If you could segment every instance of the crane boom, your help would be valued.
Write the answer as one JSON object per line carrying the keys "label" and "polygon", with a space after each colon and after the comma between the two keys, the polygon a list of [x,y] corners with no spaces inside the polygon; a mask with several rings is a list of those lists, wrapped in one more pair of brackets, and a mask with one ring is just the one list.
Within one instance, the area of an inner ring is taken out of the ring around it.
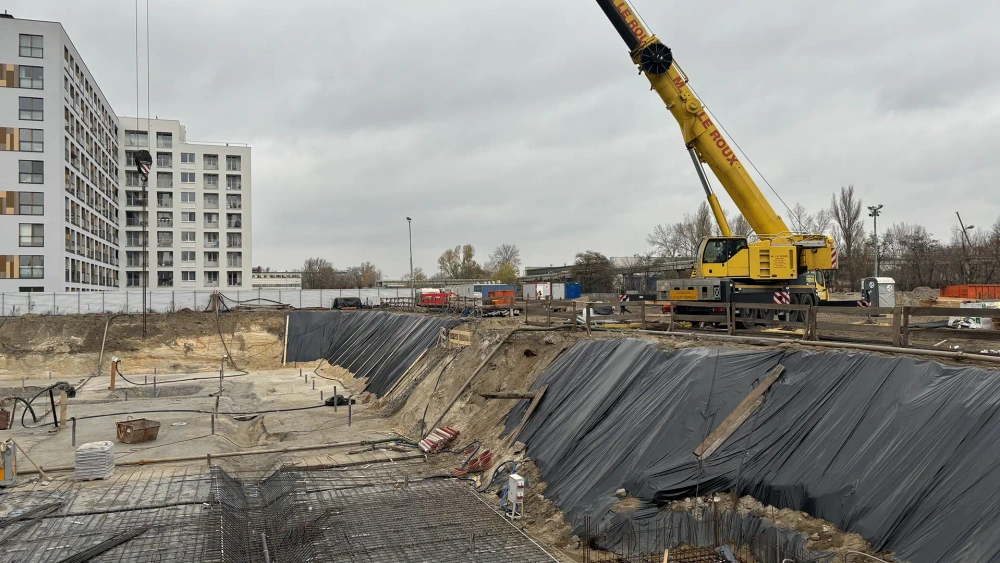
{"label": "crane boom", "polygon": [[720,129],[713,121],[704,106],[687,84],[687,78],[673,59],[670,49],[648,31],[627,0],[596,0],[629,48],[632,59],[639,67],[679,124],[686,144],[693,158],[714,215],[724,235],[730,236],[729,227],[724,214],[701,169],[701,162],[707,164],[755,232],[762,238],[787,237],[793,233],[763,195],[744,167]]}

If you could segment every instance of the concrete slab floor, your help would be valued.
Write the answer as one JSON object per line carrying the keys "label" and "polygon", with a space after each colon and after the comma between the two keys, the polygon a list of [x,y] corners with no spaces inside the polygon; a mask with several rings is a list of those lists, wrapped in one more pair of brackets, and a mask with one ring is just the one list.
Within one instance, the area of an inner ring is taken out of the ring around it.
{"label": "concrete slab floor", "polygon": [[[79,387],[76,397],[68,400],[68,417],[77,417],[76,444],[105,440],[114,441],[116,462],[250,450],[323,443],[381,439],[388,436],[383,420],[358,401],[352,408],[352,424],[348,428],[348,408],[321,406],[320,393],[326,398],[331,396],[336,385],[339,394],[346,394],[342,382],[317,378],[310,372],[291,368],[271,371],[226,372],[218,405],[220,415],[216,423],[216,434],[212,434],[212,413],[219,393],[219,374],[208,373],[157,375],[154,397],[153,376],[127,375],[127,381],[119,378],[114,393],[109,390],[110,377],[82,379],[60,378]],[[12,430],[0,431],[0,440],[12,437],[28,455],[19,455],[19,468],[31,467],[26,457],[43,466],[73,465],[74,450],[71,444],[71,424],[58,431],[54,431],[48,394],[44,393],[32,402],[40,421],[34,426],[30,414],[25,416],[26,429],[20,423],[23,405],[19,403]],[[118,443],[115,424],[129,417],[153,419],[161,424],[156,440],[133,444]],[[23,392],[21,382],[7,382],[0,386],[0,397],[22,396],[28,400],[41,389],[61,379],[56,376],[52,379],[25,380]],[[312,408],[251,415],[265,411],[308,408]],[[360,381],[347,382],[357,390]],[[227,413],[242,413],[248,416],[232,416]]]}

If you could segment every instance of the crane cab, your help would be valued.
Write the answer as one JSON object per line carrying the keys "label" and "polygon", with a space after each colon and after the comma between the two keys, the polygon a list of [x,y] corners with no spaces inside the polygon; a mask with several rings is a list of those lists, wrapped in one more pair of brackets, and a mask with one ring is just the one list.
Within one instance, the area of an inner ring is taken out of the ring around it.
{"label": "crane cab", "polygon": [[749,248],[748,240],[744,237],[711,237],[704,240],[699,250],[698,257],[698,264],[693,273],[692,277],[704,277],[708,278],[721,277],[749,277],[750,273]]}

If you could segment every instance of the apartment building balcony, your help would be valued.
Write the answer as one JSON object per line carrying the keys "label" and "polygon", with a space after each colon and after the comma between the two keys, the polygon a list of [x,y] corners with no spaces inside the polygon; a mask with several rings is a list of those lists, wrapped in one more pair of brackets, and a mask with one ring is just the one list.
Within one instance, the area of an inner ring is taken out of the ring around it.
{"label": "apartment building balcony", "polygon": [[227,241],[227,248],[242,248],[242,242],[240,241]]}
{"label": "apartment building balcony", "polygon": [[242,268],[242,260],[227,260],[227,268]]}
{"label": "apartment building balcony", "polygon": [[161,260],[163,261],[158,261],[157,266],[160,267],[173,267],[175,261],[171,260]]}
{"label": "apartment building balcony", "polygon": [[217,202],[205,202],[203,206],[205,210],[206,209],[219,209],[219,203]]}
{"label": "apartment building balcony", "polygon": [[241,228],[241,224],[242,224],[240,220],[233,220],[231,221],[227,221],[227,228],[230,229],[237,229]]}
{"label": "apartment building balcony", "polygon": [[221,246],[220,245],[219,241],[206,241],[204,244],[204,248],[218,248]]}
{"label": "apartment building balcony", "polygon": [[209,268],[218,268],[219,266],[219,261],[217,260],[206,260],[204,263],[204,267]]}
{"label": "apartment building balcony", "polygon": [[126,226],[131,227],[143,227],[147,225],[147,223],[140,219],[132,219],[126,218]]}
{"label": "apartment building balcony", "polygon": [[158,219],[157,224],[160,227],[172,227],[173,225],[173,220],[171,219]]}
{"label": "apartment building balcony", "polygon": [[173,247],[173,241],[171,240],[163,240],[157,242],[157,246],[163,248],[168,248]]}
{"label": "apartment building balcony", "polygon": [[242,209],[242,204],[239,202],[227,202],[226,207],[228,209]]}
{"label": "apartment building balcony", "polygon": [[172,208],[173,206],[173,200],[158,200],[157,203],[157,207],[160,208]]}

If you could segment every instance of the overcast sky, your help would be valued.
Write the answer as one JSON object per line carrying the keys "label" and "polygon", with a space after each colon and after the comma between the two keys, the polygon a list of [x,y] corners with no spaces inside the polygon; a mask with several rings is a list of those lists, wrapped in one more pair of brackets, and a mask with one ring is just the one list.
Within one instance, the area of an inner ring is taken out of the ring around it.
{"label": "overcast sky", "polygon": [[[342,268],[370,259],[392,278],[408,271],[406,215],[413,217],[415,265],[432,274],[443,248],[473,243],[481,260],[501,242],[519,245],[525,265],[571,264],[575,253],[590,249],[617,257],[647,251],[646,236],[657,223],[675,222],[702,202],[702,193],[676,123],[633,66],[621,40],[595,2],[570,0],[284,1],[156,0],[150,1],[151,113],[183,121],[192,140],[248,142],[253,150],[253,264],[279,268],[297,268],[308,256],[321,256]],[[853,183],[867,203],[884,203],[882,222],[921,222],[946,241],[960,211],[965,221],[986,228],[1000,217],[1000,72],[1000,2],[967,0],[723,1],[633,0],[649,27],[670,47],[704,101],[787,203],[801,202],[812,210],[825,207],[839,186]],[[3,4],[15,17],[61,21],[118,114],[135,115],[134,2],[102,0],[8,0]],[[764,193],[783,216],[788,214],[764,185]],[[146,114],[144,73],[141,112]]]}

